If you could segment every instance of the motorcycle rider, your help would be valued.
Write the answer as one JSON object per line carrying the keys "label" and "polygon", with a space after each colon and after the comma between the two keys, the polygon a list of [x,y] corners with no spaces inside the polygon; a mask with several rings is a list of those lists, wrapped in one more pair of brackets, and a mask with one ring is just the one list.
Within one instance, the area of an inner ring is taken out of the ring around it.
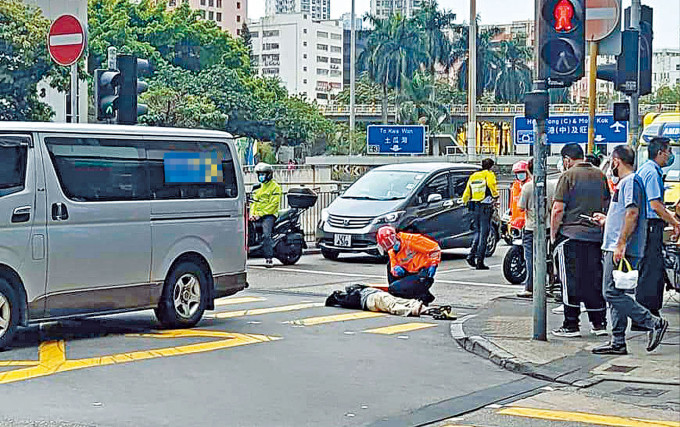
{"label": "motorcycle rider", "polygon": [[409,299],[417,299],[427,305],[435,300],[434,296],[430,293],[429,289],[434,282],[434,277],[437,267],[441,261],[441,250],[437,242],[423,235],[401,232],[397,232],[393,226],[383,226],[378,230],[376,238],[379,248],[390,256],[390,273],[397,279],[389,285],[388,292],[397,297]]}
{"label": "motorcycle rider", "polygon": [[265,162],[261,162],[256,165],[254,171],[257,175],[259,185],[253,193],[253,201],[251,205],[251,210],[250,221],[257,222],[261,224],[263,232],[263,253],[265,260],[265,266],[269,268],[273,267],[273,247],[272,234],[278,213],[282,195],[282,190],[278,183],[273,180],[273,167]]}

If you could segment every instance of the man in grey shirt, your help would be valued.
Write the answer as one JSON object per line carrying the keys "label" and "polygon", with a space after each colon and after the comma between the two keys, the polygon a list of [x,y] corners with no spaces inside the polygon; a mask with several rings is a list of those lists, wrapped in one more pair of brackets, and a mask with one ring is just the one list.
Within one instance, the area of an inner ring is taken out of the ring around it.
{"label": "man in grey shirt", "polygon": [[[535,229],[536,220],[536,216],[533,193],[534,193],[533,170],[533,158],[529,160],[528,166],[529,180],[522,188],[518,205],[519,209],[526,212],[526,220],[523,235],[524,258],[526,263],[527,273],[525,284],[525,290],[516,296],[531,299],[533,292],[533,233]],[[546,204],[548,211],[552,205],[557,181],[556,179],[546,179]]]}
{"label": "man in grey shirt", "polygon": [[595,212],[594,217],[604,228],[604,234],[602,248],[604,256],[603,277],[603,285],[604,297],[609,304],[612,323],[612,340],[607,344],[595,348],[591,351],[596,354],[608,354],[623,355],[627,354],[625,335],[629,316],[634,322],[650,330],[647,351],[653,351],[660,343],[668,327],[668,322],[655,316],[624,290],[617,288],[612,273],[624,257],[635,270],[643,253],[645,242],[646,211],[647,207],[644,184],[641,178],[634,173],[635,151],[624,144],[615,148],[612,154],[612,175],[620,179],[606,215]]}

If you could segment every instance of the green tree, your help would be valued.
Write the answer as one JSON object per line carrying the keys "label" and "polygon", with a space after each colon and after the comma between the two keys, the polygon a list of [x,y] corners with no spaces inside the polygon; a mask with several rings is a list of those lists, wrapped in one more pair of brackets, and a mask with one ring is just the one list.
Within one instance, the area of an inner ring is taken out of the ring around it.
{"label": "green tree", "polygon": [[495,96],[497,101],[512,103],[519,103],[523,102],[525,93],[531,91],[532,79],[532,72],[526,63],[531,59],[532,53],[531,48],[521,44],[516,40],[502,42],[499,51],[501,58],[503,58],[503,65],[496,81],[495,88]]}
{"label": "green tree", "polygon": [[651,98],[652,103],[663,104],[676,104],[680,103],[680,84],[677,84],[673,86],[662,86],[655,92]]}
{"label": "green tree", "polygon": [[412,79],[405,87],[403,93],[398,96],[400,99],[398,114],[398,122],[406,124],[415,124],[419,123],[427,125],[432,133],[440,131],[441,125],[448,116],[447,107],[431,99],[434,85],[434,77],[423,72],[417,72]]}
{"label": "green tree", "polygon": [[68,86],[67,68],[55,65],[50,59],[47,48],[47,34],[50,23],[42,14],[38,8],[27,5],[18,0],[3,0],[0,4],[0,120],[16,120],[45,121],[51,119],[54,113],[48,105],[41,101],[37,91],[37,84],[45,78],[49,79],[51,86],[64,90]]}
{"label": "green tree", "polygon": [[[367,72],[362,72],[355,85],[355,100],[356,104],[375,105],[382,103],[382,86],[379,84],[372,81]],[[349,105],[350,101],[350,89],[347,85],[336,97],[335,101],[342,105]],[[389,103],[394,103],[395,94],[393,90],[388,90],[388,99]]]}

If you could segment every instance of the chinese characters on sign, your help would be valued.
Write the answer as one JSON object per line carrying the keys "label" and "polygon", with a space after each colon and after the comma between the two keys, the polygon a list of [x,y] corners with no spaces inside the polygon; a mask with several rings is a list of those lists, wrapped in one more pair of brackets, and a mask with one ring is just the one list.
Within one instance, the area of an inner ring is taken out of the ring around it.
{"label": "chinese characters on sign", "polygon": [[425,127],[418,125],[372,125],[368,127],[367,136],[368,154],[422,154],[425,152]]}
{"label": "chinese characters on sign", "polygon": [[[588,127],[589,119],[587,115],[580,115],[576,116],[556,116],[546,119],[546,128],[547,140],[549,144],[588,143]],[[595,142],[600,144],[611,143],[627,143],[628,122],[615,122],[612,115],[595,117]],[[514,144],[534,144],[534,121],[517,115],[514,120]]]}

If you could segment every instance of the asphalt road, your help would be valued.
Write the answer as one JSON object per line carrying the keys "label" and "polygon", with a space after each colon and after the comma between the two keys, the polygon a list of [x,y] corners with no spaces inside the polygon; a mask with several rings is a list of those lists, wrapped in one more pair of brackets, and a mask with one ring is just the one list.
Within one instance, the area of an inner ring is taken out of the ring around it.
{"label": "asphalt road", "polygon": [[[297,266],[264,270],[260,260],[252,260],[249,276],[250,290],[225,300],[192,331],[158,331],[152,312],[146,312],[51,324],[22,330],[13,349],[0,353],[0,423],[7,425],[208,425],[265,426],[411,425],[455,416],[539,387],[539,382],[522,378],[460,349],[450,337],[450,322],[421,318],[406,318],[324,307],[322,303],[329,291],[353,282],[384,283],[385,266],[368,258],[354,257],[332,262],[313,255],[304,257]],[[498,294],[515,291],[502,283],[498,266],[482,273],[468,268],[461,253],[447,254],[433,289],[440,303],[453,303],[461,316]],[[498,256],[488,261],[491,266],[501,263]]]}

